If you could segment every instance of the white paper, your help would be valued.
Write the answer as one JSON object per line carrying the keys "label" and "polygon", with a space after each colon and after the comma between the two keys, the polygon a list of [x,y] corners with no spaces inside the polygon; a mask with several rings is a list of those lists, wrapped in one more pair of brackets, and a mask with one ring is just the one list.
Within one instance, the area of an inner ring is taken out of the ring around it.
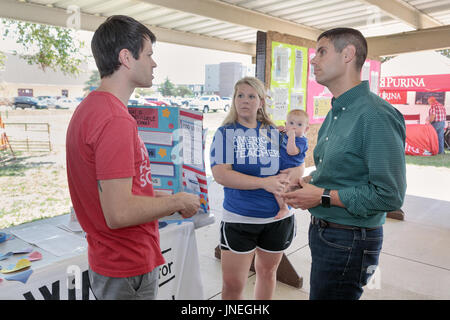
{"label": "white paper", "polygon": [[273,91],[273,99],[274,103],[273,116],[275,121],[280,120],[285,120],[286,118],[288,107],[289,89],[287,88],[273,88],[272,93]]}
{"label": "white paper", "polygon": [[184,178],[186,185],[186,190],[192,191],[198,193],[200,192],[200,186],[198,180],[197,174],[195,172],[188,170],[183,170],[184,174]]}
{"label": "white paper", "polygon": [[202,122],[197,120],[190,119],[190,121],[186,120],[181,120],[181,127],[183,130],[183,160],[185,164],[193,166],[199,169],[199,170],[203,170],[203,145],[202,134],[203,136]]}
{"label": "white paper", "polygon": [[304,110],[303,103],[304,96],[303,93],[299,93],[293,92],[291,94],[291,99],[290,110],[296,110],[294,109]]}
{"label": "white paper", "polygon": [[302,89],[302,82],[303,62],[303,51],[295,49],[295,64],[294,69],[295,67],[294,76],[294,88],[297,89]]}
{"label": "white paper", "polygon": [[168,176],[173,177],[175,173],[174,172],[174,166],[172,165],[168,165],[151,163],[150,166],[152,175],[163,176]]}
{"label": "white paper", "polygon": [[11,229],[11,233],[12,233],[23,240],[29,243],[37,246],[57,256],[61,256],[69,254],[80,253],[87,249],[87,242],[82,237],[71,234],[55,226],[43,224],[33,226],[13,229]]}
{"label": "white paper", "polygon": [[171,133],[161,132],[143,131],[139,131],[138,133],[144,143],[151,144],[170,146],[172,146],[172,135]]}
{"label": "white paper", "polygon": [[361,75],[361,80],[364,81],[369,80],[370,76],[370,63],[366,62],[365,62],[362,68]]}
{"label": "white paper", "polygon": [[289,82],[289,59],[290,49],[287,48],[277,47],[274,50],[274,64],[275,62],[274,69],[274,80],[276,81],[285,82]]}
{"label": "white paper", "polygon": [[373,71],[371,72],[370,87],[371,92],[372,92],[378,95],[378,88],[379,72]]}

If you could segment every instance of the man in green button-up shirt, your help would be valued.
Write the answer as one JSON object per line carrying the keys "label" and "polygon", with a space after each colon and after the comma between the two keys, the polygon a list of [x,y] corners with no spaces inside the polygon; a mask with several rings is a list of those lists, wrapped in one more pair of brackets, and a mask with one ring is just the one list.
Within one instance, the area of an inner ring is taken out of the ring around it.
{"label": "man in green button-up shirt", "polygon": [[318,39],[316,55],[311,62],[317,82],[327,87],[333,94],[332,107],[319,131],[317,144],[314,150],[314,159],[316,170],[299,181],[301,189],[284,195],[288,204],[296,208],[308,209],[312,216],[309,237],[312,259],[310,299],[359,299],[370,276],[375,273],[383,239],[383,227],[387,212],[401,208],[406,190],[406,181],[404,149],[406,136],[404,119],[400,112],[369,90],[368,81],[361,81],[361,70],[367,55],[367,42],[359,31],[347,28],[337,28],[322,33]]}

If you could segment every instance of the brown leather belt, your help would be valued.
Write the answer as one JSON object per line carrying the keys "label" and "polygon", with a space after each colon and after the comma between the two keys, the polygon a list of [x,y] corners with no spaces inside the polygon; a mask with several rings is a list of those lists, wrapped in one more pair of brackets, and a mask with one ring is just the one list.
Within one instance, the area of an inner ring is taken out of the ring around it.
{"label": "brown leather belt", "polygon": [[343,225],[323,220],[315,217],[311,215],[311,222],[312,224],[317,225],[323,228],[329,227],[332,228],[342,229],[351,230],[355,230],[366,229],[366,231],[376,230],[377,229],[381,227],[370,228],[366,228],[354,226]]}

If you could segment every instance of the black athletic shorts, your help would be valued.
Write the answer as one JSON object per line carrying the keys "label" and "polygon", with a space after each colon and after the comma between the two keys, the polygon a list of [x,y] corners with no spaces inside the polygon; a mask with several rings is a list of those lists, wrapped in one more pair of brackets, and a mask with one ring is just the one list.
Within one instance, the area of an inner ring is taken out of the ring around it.
{"label": "black athletic shorts", "polygon": [[294,215],[279,221],[264,224],[234,223],[225,222],[221,222],[220,235],[220,246],[222,250],[230,250],[236,253],[249,253],[258,248],[264,251],[276,253],[282,252],[289,247],[296,235],[296,224]]}

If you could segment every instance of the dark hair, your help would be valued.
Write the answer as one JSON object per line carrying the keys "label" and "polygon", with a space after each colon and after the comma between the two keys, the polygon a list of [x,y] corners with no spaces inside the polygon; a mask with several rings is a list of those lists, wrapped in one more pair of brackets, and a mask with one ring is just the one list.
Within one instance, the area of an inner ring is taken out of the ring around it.
{"label": "dark hair", "polygon": [[128,49],[132,54],[135,59],[138,59],[143,47],[145,39],[149,39],[153,44],[156,40],[156,37],[145,25],[130,17],[122,15],[116,15],[108,17],[98,28],[93,35],[91,43],[92,52],[101,78],[112,75],[120,66],[119,57],[119,52],[123,49]]}
{"label": "dark hair", "polygon": [[366,40],[360,31],[350,28],[335,28],[326,31],[319,35],[317,42],[322,38],[326,38],[330,40],[333,44],[335,48],[336,52],[342,52],[343,49],[350,44],[354,46],[356,50],[356,64],[357,70],[361,70],[367,57],[368,48]]}

